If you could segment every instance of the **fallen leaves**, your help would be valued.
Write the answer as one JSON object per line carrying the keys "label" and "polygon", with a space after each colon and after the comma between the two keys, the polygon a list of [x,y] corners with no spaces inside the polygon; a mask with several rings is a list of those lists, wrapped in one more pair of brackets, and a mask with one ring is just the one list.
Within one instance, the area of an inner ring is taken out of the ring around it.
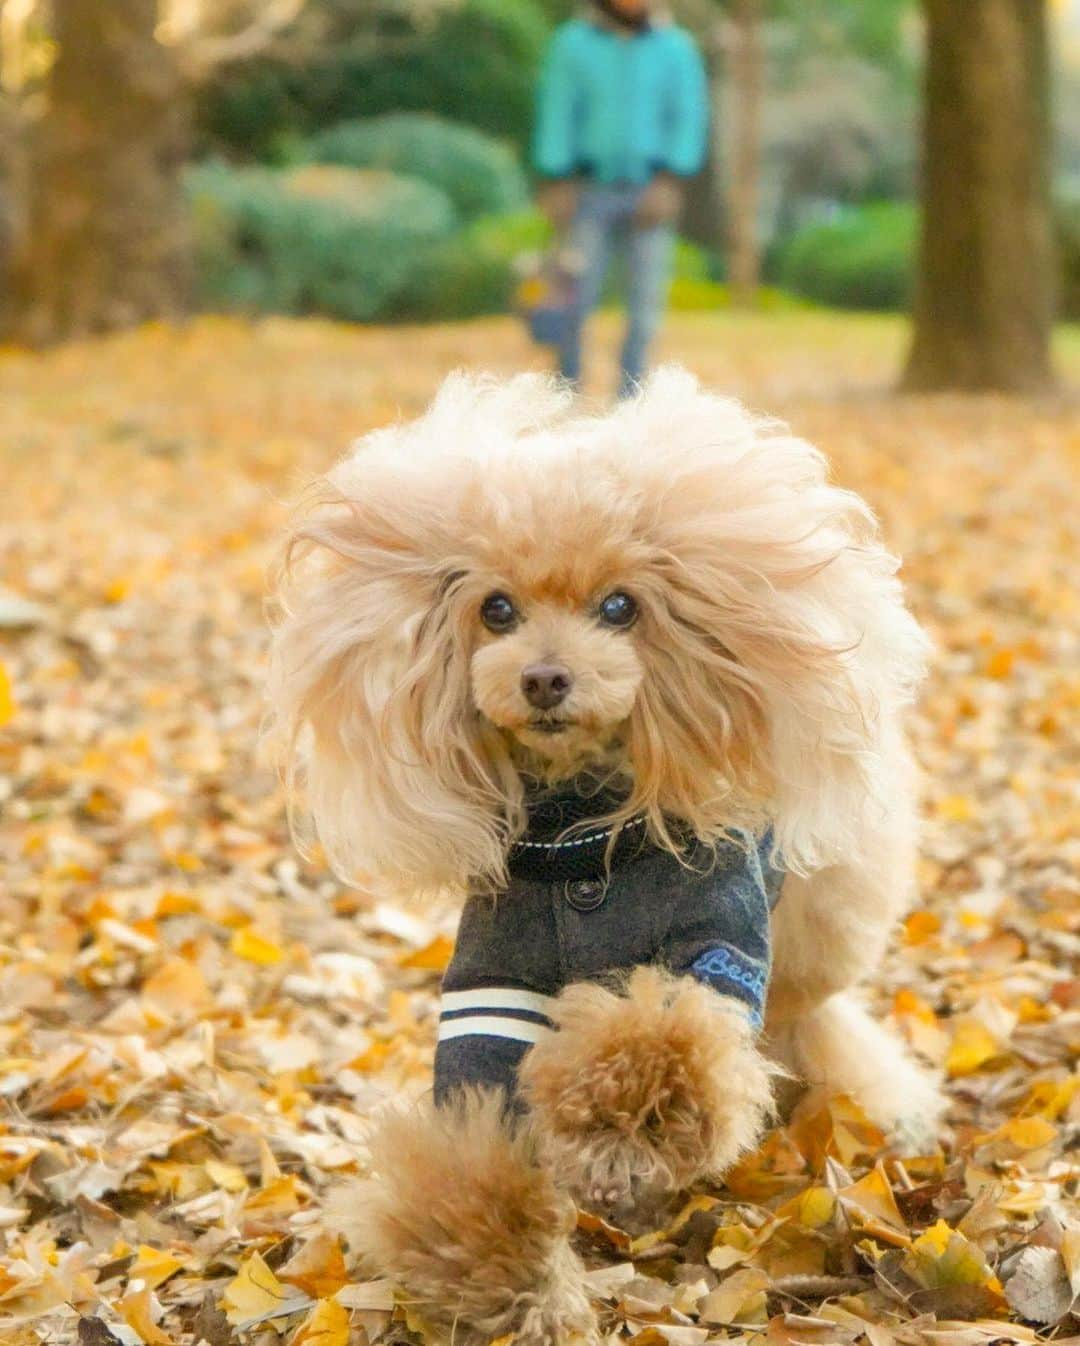
{"label": "fallen leaves", "polygon": [[[421,408],[445,369],[464,362],[511,369],[534,358],[513,323],[479,323],[412,334],[273,320],[257,325],[210,319],[0,361],[0,462],[7,508],[0,530],[0,1338],[17,1346],[196,1346],[367,1346],[418,1323],[385,1282],[363,1282],[321,1220],[323,1197],[338,1175],[366,1168],[366,1118],[388,1098],[429,1088],[438,981],[452,948],[452,912],[404,910],[385,894],[342,890],[316,858],[300,864],[288,839],[278,782],[258,751],[265,669],[264,580],[286,497],[362,430]],[[1080,414],[1074,406],[964,399],[883,400],[878,391],[898,366],[902,329],[895,323],[807,314],[781,319],[676,319],[667,350],[822,443],[840,479],[867,495],[905,561],[905,584],[938,649],[930,684],[911,723],[927,794],[918,896],[874,995],[913,1049],[947,1073],[953,1106],[943,1152],[902,1154],[847,1100],[810,1098],[717,1188],[694,1193],[654,1230],[624,1231],[583,1213],[578,1230],[608,1343],[689,1346],[724,1337],[769,1345],[976,1346],[1076,1333],[1080,1019],[1080,522],[1063,493],[1080,475]],[[858,398],[821,392],[861,380]]]}
{"label": "fallen leaves", "polygon": [[15,713],[15,701],[10,676],[3,662],[0,662],[0,728],[2,728],[13,720]]}

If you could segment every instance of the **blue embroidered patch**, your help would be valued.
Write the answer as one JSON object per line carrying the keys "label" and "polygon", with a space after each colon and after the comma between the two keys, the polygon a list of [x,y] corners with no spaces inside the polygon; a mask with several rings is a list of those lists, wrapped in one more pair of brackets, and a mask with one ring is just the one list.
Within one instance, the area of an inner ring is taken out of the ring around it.
{"label": "blue embroidered patch", "polygon": [[756,1029],[761,1027],[763,1006],[766,994],[766,972],[761,965],[742,956],[729,945],[717,945],[701,954],[688,970],[694,977],[723,993],[733,995],[748,1005],[752,1025]]}

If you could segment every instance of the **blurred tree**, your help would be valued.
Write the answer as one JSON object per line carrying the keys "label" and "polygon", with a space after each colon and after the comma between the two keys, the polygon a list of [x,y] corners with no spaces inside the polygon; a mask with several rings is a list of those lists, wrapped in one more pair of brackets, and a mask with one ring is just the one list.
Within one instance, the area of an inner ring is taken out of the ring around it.
{"label": "blurred tree", "polygon": [[15,240],[7,318],[10,335],[36,343],[129,324],[148,317],[174,315],[183,308],[188,282],[178,178],[184,147],[184,104],[179,71],[171,52],[155,39],[156,0],[66,0],[56,6],[53,30],[58,51],[47,84],[48,111],[35,129],[30,147],[22,240]]}
{"label": "blurred tree", "polygon": [[1044,387],[1052,381],[1049,347],[1053,312],[1053,239],[1048,166],[1048,54],[1046,0],[925,0],[928,44],[924,123],[923,224],[915,305],[915,333],[904,381],[912,389],[994,389],[1021,391]]}
{"label": "blurred tree", "polygon": [[759,225],[763,134],[762,116],[766,74],[763,23],[763,0],[731,0],[731,25],[729,30],[728,57],[731,91],[731,145],[728,199],[728,275],[732,301],[737,306],[752,303],[760,282],[761,254]]}
{"label": "blurred tree", "polygon": [[913,178],[915,83],[915,0],[870,0],[856,5],[841,0],[677,0],[677,15],[694,30],[705,51],[713,94],[713,140],[708,166],[690,190],[685,224],[689,237],[715,250],[729,249],[729,268],[754,275],[763,240],[800,226],[808,212],[839,201],[904,194]]}
{"label": "blurred tree", "polygon": [[[257,0],[254,14],[237,0],[216,3],[208,17],[198,0],[174,0],[164,9],[154,0],[53,0],[49,30],[52,63],[44,77],[36,118],[17,130],[25,143],[17,185],[20,200],[9,213],[15,223],[5,256],[6,286],[0,322],[8,338],[41,344],[183,312],[189,295],[189,251],[179,177],[188,142],[190,84],[218,63],[249,55],[298,12],[303,0]],[[22,17],[28,20],[35,6],[23,0]]]}

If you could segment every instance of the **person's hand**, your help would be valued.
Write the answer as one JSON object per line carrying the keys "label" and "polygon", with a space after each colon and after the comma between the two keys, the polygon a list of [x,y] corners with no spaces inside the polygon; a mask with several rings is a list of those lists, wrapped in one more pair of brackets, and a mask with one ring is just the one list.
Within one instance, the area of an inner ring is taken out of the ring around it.
{"label": "person's hand", "polygon": [[576,212],[580,193],[579,183],[573,178],[548,179],[541,183],[537,191],[537,206],[557,231],[564,231],[572,221]]}
{"label": "person's hand", "polygon": [[651,179],[640,195],[632,220],[637,228],[649,228],[674,222],[680,212],[683,199],[683,188],[679,179],[670,173],[659,173]]}

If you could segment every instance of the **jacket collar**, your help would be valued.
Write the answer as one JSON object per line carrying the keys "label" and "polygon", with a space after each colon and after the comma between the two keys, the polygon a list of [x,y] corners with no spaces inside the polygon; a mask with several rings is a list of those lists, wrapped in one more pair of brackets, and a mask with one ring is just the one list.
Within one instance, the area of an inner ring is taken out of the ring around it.
{"label": "jacket collar", "polygon": [[660,5],[651,6],[641,25],[623,23],[597,0],[593,0],[582,8],[580,17],[598,29],[627,37],[642,36],[661,28],[670,26],[673,21],[670,11]]}

